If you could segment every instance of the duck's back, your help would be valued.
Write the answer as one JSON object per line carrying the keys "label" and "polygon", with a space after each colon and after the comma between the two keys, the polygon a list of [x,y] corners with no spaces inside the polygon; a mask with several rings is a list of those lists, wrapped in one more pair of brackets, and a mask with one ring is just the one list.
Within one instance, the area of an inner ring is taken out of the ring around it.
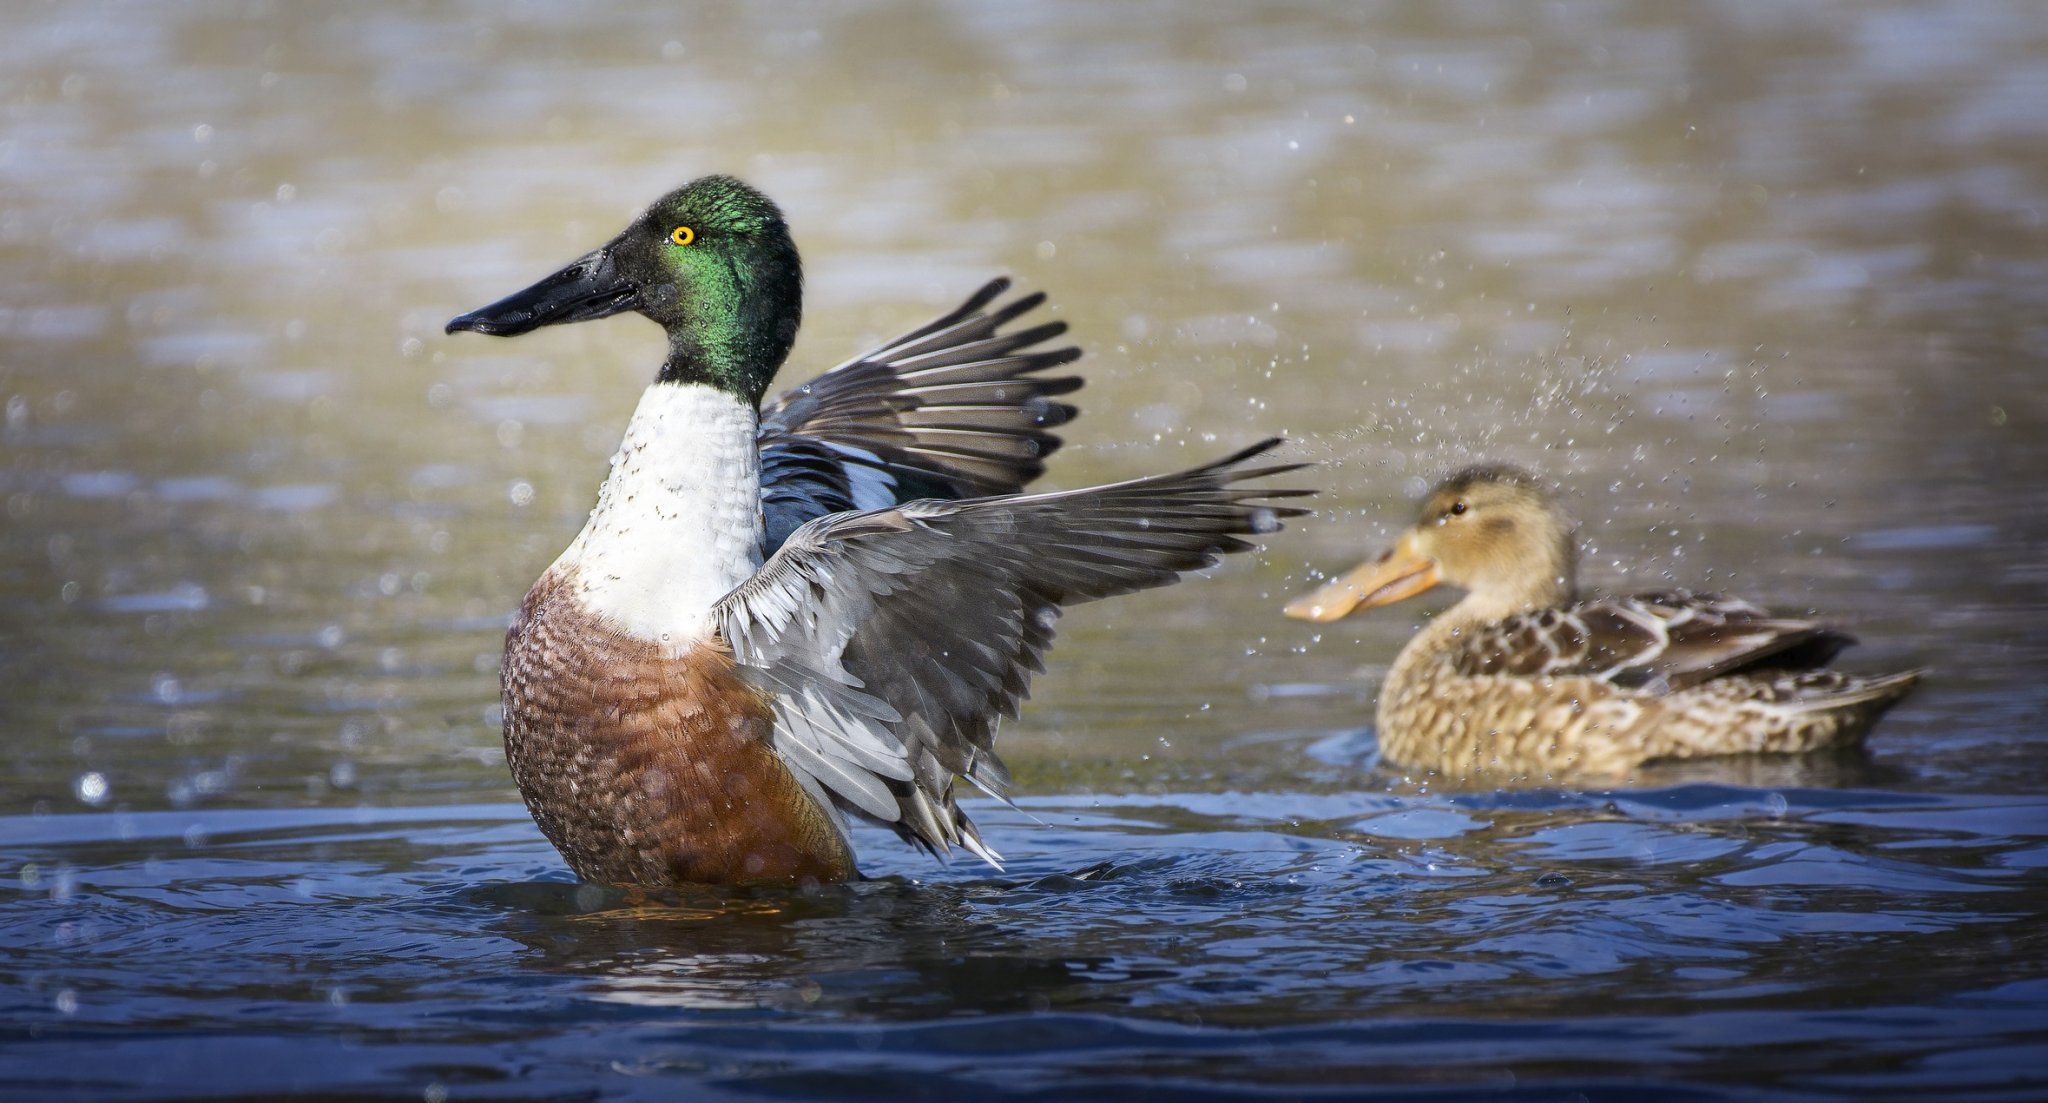
{"label": "duck's back", "polygon": [[1779,617],[1738,598],[1676,591],[1602,599],[1521,614],[1481,625],[1434,624],[1411,641],[1391,669],[1380,697],[1378,720],[1382,752],[1391,760],[1452,776],[1615,775],[1655,759],[1750,753],[1799,753],[1854,744],[1919,679],[1918,671],[1865,678],[1818,668],[1854,639],[1814,621]]}

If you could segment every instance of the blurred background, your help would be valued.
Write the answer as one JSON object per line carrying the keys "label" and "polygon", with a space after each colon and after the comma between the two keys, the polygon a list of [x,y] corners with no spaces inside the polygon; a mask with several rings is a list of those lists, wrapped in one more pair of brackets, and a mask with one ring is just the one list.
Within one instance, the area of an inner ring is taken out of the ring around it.
{"label": "blurred background", "polygon": [[[1321,511],[1203,580],[1071,612],[1033,703],[1001,740],[1029,801],[1159,800],[1167,810],[1076,840],[1008,821],[997,846],[1054,863],[1228,814],[1253,818],[1252,838],[1391,839],[1488,834],[1376,761],[1368,725],[1377,679],[1427,604],[1319,628],[1281,619],[1284,600],[1378,548],[1435,476],[1479,457],[1530,464],[1564,483],[1584,524],[1588,584],[1724,588],[1844,622],[1864,639],[1846,666],[1934,670],[1844,774],[1715,775],[1758,808],[1786,811],[1772,786],[1858,784],[1896,799],[2042,791],[2048,589],[2048,9],[2035,0],[1770,3],[936,3],[75,3],[15,4],[0,50],[0,808],[16,839],[158,833],[107,868],[252,825],[248,813],[489,807],[516,859],[424,871],[396,831],[347,868],[416,884],[561,875],[515,800],[499,746],[496,667],[508,614],[579,526],[662,344],[656,327],[631,317],[501,341],[441,334],[446,319],[517,289],[608,238],[660,192],[709,171],[742,175],[783,204],[808,267],[807,318],[786,387],[935,315],[999,272],[1051,295],[1090,380],[1045,485],[1071,487],[1193,463],[1274,432],[1292,437]],[[1421,804],[1435,828],[1302,827],[1299,810],[1366,790]],[[60,847],[0,868],[24,899],[46,900],[52,863],[94,864]],[[884,872],[968,878],[875,836],[864,841]],[[340,869],[325,849],[249,875],[264,885]],[[1834,850],[1787,879],[1893,867]],[[92,989],[74,978],[34,989],[43,1012]],[[1969,845],[2012,847],[2034,804]],[[1569,798],[1543,814],[1572,825],[1608,814]],[[2003,869],[2039,869],[2039,831]],[[1735,848],[1766,872],[1785,856]]]}

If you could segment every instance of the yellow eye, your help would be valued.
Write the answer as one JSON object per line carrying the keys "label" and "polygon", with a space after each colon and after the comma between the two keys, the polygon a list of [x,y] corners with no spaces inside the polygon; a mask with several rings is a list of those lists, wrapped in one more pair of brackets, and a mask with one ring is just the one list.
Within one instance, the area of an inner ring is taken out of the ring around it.
{"label": "yellow eye", "polygon": [[696,235],[694,229],[688,226],[677,226],[671,231],[670,238],[673,244],[680,246],[690,245],[694,240]]}

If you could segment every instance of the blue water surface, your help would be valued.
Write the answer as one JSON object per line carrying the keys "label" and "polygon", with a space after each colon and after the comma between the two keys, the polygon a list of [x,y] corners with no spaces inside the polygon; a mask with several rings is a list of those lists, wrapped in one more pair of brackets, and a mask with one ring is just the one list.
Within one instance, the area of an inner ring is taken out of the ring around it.
{"label": "blue water surface", "polygon": [[2048,934],[2039,920],[2048,884],[2048,800],[2031,796],[1928,797],[1869,790],[1758,791],[1699,784],[1623,793],[1427,797],[1234,793],[1128,801],[1027,800],[1017,812],[984,802],[973,811],[1022,856],[1004,873],[932,866],[873,832],[873,880],[814,890],[705,890],[654,896],[573,883],[518,805],[20,817],[0,821],[7,899],[0,907],[6,1022],[0,1081],[15,1098],[445,1098],[1564,1099],[2028,1098],[2048,1089]]}

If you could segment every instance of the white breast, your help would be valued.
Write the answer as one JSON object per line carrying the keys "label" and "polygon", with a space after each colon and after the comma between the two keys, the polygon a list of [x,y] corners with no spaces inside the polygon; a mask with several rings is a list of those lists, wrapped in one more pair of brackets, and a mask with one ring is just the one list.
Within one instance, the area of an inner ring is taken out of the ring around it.
{"label": "white breast", "polygon": [[759,497],[758,415],[750,404],[702,385],[657,383],[647,390],[633,416],[587,524],[556,563],[585,608],[627,634],[682,651],[710,635],[709,607],[758,570],[763,533]]}

